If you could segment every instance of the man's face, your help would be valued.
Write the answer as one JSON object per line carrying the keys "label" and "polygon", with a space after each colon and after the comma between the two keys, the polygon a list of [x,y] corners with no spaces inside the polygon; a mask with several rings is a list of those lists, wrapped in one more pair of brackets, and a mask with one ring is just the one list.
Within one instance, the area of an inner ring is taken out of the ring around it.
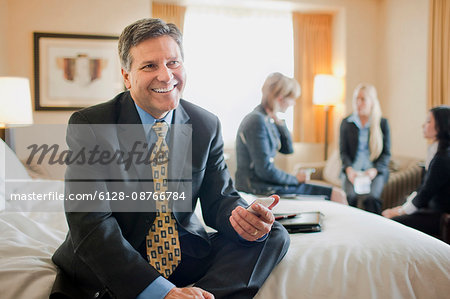
{"label": "man's face", "polygon": [[122,68],[122,73],[126,87],[130,90],[131,95],[136,104],[157,119],[164,117],[168,111],[175,109],[178,105],[183,91],[186,76],[179,47],[175,41],[169,36],[162,36],[148,39],[129,49],[132,59],[129,73]]}

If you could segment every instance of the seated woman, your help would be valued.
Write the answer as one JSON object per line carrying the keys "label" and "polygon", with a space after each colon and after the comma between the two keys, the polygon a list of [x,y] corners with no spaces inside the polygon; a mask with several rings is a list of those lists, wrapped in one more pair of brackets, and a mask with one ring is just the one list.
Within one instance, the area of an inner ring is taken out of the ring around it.
{"label": "seated woman", "polygon": [[430,147],[432,152],[437,143],[437,150],[430,162],[425,174],[423,182],[417,191],[412,193],[404,205],[383,211],[382,215],[428,234],[436,236],[440,234],[440,220],[443,213],[450,213],[450,106],[441,106],[431,109],[423,126],[424,137],[435,142]]}
{"label": "seated woman", "polygon": [[[390,132],[387,120],[380,115],[382,115],[375,87],[367,84],[361,84],[356,87],[353,96],[353,114],[342,120],[340,128],[340,154],[342,162],[343,180],[343,188],[346,193],[349,205],[356,206],[359,197],[363,200],[364,209],[373,213],[380,214],[382,205],[380,198],[384,185],[388,180],[389,172],[388,166],[390,159]],[[354,185],[355,181],[358,176],[367,176],[370,180],[370,192],[365,195],[360,197],[355,191]]]}
{"label": "seated woman", "polygon": [[237,160],[237,168],[235,179],[237,189],[244,192],[264,195],[277,194],[281,195],[286,194],[323,195],[334,201],[347,204],[343,191],[337,188],[316,185],[305,183],[307,176],[305,172],[300,172],[295,176],[278,169],[274,164],[274,158],[277,152],[288,154],[293,153],[293,146],[291,137],[285,122],[277,117],[277,113],[283,113],[291,106],[295,104],[295,100],[300,94],[300,85],[293,79],[285,76],[280,73],[273,73],[268,76],[262,88],[262,103],[243,119],[238,130],[236,142]]}

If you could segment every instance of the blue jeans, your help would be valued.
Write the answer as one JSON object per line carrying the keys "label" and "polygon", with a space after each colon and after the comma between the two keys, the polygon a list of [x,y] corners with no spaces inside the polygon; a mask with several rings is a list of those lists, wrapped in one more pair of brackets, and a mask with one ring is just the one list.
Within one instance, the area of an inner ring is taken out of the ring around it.
{"label": "blue jeans", "polygon": [[381,214],[382,208],[382,203],[380,199],[384,187],[385,181],[385,177],[382,175],[378,175],[371,181],[371,188],[370,193],[364,195],[360,195],[355,193],[353,184],[348,180],[347,176],[344,176],[342,185],[344,190],[347,195],[347,200],[350,206],[356,207],[359,199],[361,198],[363,201],[364,210],[377,214]]}
{"label": "blue jeans", "polygon": [[275,193],[279,195],[295,194],[302,195],[319,195],[326,196],[329,201],[330,197],[331,199],[332,187],[325,186],[313,184],[303,183],[302,184],[281,186],[275,190]]}

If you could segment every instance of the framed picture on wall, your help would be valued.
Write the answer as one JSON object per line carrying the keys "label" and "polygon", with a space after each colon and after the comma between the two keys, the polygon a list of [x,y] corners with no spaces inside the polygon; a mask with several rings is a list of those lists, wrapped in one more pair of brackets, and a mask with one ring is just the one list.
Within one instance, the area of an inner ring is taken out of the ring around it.
{"label": "framed picture on wall", "polygon": [[109,100],[124,89],[117,50],[118,37],[114,36],[94,35],[85,35],[50,33],[34,32],[34,62],[35,84],[35,110],[75,110]]}

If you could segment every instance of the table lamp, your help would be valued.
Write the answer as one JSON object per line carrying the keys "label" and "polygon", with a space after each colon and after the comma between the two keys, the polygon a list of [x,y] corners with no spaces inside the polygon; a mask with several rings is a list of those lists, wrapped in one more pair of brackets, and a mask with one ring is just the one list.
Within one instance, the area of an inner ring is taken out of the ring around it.
{"label": "table lamp", "polygon": [[28,78],[16,77],[0,77],[0,128],[1,132],[0,133],[13,151],[15,146],[14,141],[14,135],[10,128],[26,125],[29,125],[33,123],[31,105],[30,86]]}
{"label": "table lamp", "polygon": [[333,106],[337,104],[341,98],[342,92],[342,85],[341,80],[337,77],[332,75],[326,74],[317,74],[314,79],[313,100],[313,104],[316,105],[324,106],[325,112],[325,146],[324,159],[327,160],[328,148],[328,130],[329,110],[330,106]]}

